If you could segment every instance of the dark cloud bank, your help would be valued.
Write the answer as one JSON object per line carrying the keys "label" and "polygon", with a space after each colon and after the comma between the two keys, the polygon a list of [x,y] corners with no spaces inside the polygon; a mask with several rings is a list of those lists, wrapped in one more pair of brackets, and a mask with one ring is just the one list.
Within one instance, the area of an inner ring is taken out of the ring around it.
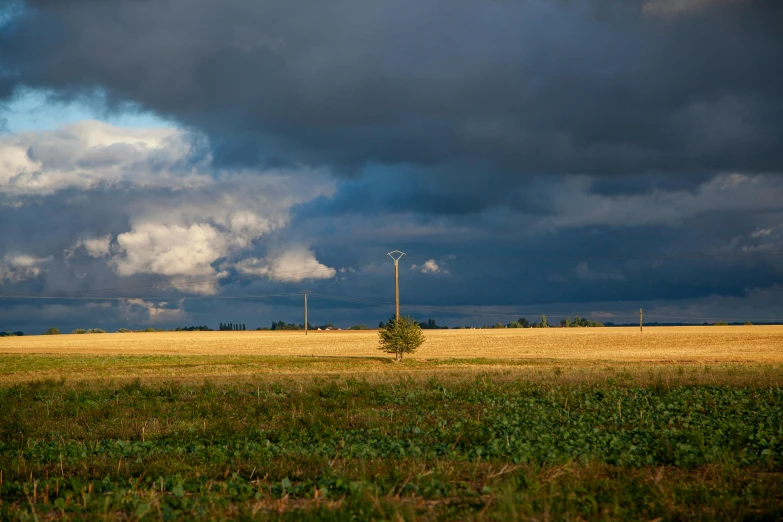
{"label": "dark cloud bank", "polygon": [[[599,310],[625,314],[643,304],[711,318],[773,318],[783,312],[772,298],[783,286],[782,258],[770,255],[783,247],[783,95],[783,4],[775,1],[729,0],[607,0],[470,2],[458,0],[335,2],[94,1],[27,1],[0,31],[0,96],[8,100],[23,89],[42,89],[59,99],[99,100],[118,112],[133,106],[158,113],[201,136],[175,168],[184,173],[191,161],[206,177],[234,176],[236,195],[253,184],[240,175],[285,170],[291,193],[322,171],[334,185],[272,213],[241,207],[274,224],[253,235],[214,209],[200,221],[184,210],[176,212],[176,225],[193,237],[217,227],[226,245],[204,261],[217,273],[241,255],[261,259],[291,243],[313,251],[325,266],[366,268],[311,282],[250,281],[230,266],[218,293],[312,285],[335,294],[386,301],[391,295],[384,267],[371,266],[393,247],[408,251],[419,268],[405,272],[407,297],[418,303],[582,313]],[[3,285],[27,291],[67,288],[69,269],[57,261],[80,237],[107,235],[116,246],[119,234],[160,238],[172,233],[171,216],[135,207],[127,185],[101,181],[102,191],[72,185],[43,194],[4,187],[3,226],[14,230],[0,241],[6,272],[31,276]],[[164,323],[205,322],[214,308],[249,324],[272,322],[254,306],[222,303],[157,313]],[[338,321],[377,321],[383,310],[322,303]],[[85,166],[101,178],[128,151],[115,147]],[[105,284],[123,285],[110,264],[88,257]],[[171,170],[170,162],[144,155],[142,170],[152,177]],[[154,187],[147,183],[144,194],[165,202],[178,195],[179,186]],[[674,252],[711,252],[712,258],[654,259]],[[19,252],[45,260],[34,278]],[[90,312],[117,323],[121,307],[114,306]],[[17,303],[6,302],[7,316],[28,322]],[[465,319],[441,310],[426,313],[456,324]],[[203,205],[204,197],[176,203],[182,209]],[[432,259],[440,270],[421,272],[422,262]],[[182,275],[138,271],[138,278]],[[102,202],[88,207],[73,203],[79,197]],[[271,314],[296,314],[282,303]],[[468,317],[491,322],[478,310]],[[31,144],[29,156],[42,153]]]}

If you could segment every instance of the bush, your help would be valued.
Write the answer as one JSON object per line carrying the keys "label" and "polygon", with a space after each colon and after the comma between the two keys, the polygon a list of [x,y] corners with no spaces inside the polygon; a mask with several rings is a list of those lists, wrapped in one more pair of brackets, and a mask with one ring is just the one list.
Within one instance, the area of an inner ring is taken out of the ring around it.
{"label": "bush", "polygon": [[52,327],[48,329],[43,335],[59,335],[60,333],[59,329],[55,327]]}
{"label": "bush", "polygon": [[747,326],[753,325],[753,323],[748,321],[749,322],[745,322],[744,325]]}
{"label": "bush", "polygon": [[130,333],[130,330],[126,328],[119,328],[117,331],[117,333]]}
{"label": "bush", "polygon": [[106,331],[99,328],[91,328],[87,330],[86,333],[91,334],[97,334],[106,333]]}
{"label": "bush", "polygon": [[156,330],[154,328],[150,327],[144,330],[146,332],[155,332]]}
{"label": "bush", "polygon": [[521,328],[523,327],[522,324],[516,321],[513,321],[507,325],[507,328]]}
{"label": "bush", "polygon": [[79,328],[72,331],[72,334],[85,334],[88,332],[84,329]]}
{"label": "bush", "polygon": [[380,350],[395,355],[395,362],[401,362],[403,358],[403,353],[414,353],[419,346],[425,341],[424,336],[420,327],[411,317],[401,317],[397,321],[393,316],[379,332],[379,336]]}
{"label": "bush", "polygon": [[712,324],[715,326],[728,326],[728,323],[726,322],[716,322]]}

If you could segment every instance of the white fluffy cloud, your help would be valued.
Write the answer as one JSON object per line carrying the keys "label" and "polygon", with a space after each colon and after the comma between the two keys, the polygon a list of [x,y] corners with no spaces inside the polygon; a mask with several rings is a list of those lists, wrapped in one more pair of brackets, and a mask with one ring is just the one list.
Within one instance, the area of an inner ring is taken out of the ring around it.
{"label": "white fluffy cloud", "polygon": [[[286,227],[293,207],[317,197],[332,195],[335,184],[326,172],[304,168],[256,171],[215,169],[209,154],[199,154],[193,137],[177,129],[128,129],[93,121],[85,121],[53,131],[28,132],[0,137],[0,204],[17,208],[40,204],[44,199],[58,197],[59,211],[67,214],[51,217],[66,227],[95,223],[94,230],[78,229],[65,232],[76,238],[62,252],[67,266],[78,257],[81,269],[89,270],[96,265],[85,265],[86,259],[102,260],[119,277],[142,275],[158,276],[188,292],[211,294],[217,291],[217,279],[227,275],[217,269],[217,264],[238,262],[265,237]],[[268,277],[279,280],[298,280],[282,274],[289,271],[323,269],[316,277],[332,276],[334,272],[315,261],[312,251],[295,249],[265,261]],[[40,266],[21,267],[6,259],[2,271],[4,280],[30,279],[41,272]],[[257,260],[251,257],[243,266],[252,266]],[[87,217],[102,211],[102,217]],[[76,211],[83,219],[72,219]]]}
{"label": "white fluffy cloud", "polygon": [[440,264],[433,259],[431,259],[426,261],[422,265],[412,264],[411,270],[418,271],[425,274],[448,273],[448,271],[442,266],[443,262]]}
{"label": "white fluffy cloud", "polygon": [[193,151],[187,136],[177,129],[131,129],[118,127],[95,121],[84,121],[53,131],[27,132],[0,137],[0,193],[16,202],[20,196],[47,195],[68,189],[86,190],[119,186],[183,189],[202,186],[210,183],[210,177],[205,172],[199,172],[198,165],[188,165]]}
{"label": "white fluffy cloud", "polygon": [[317,261],[313,252],[305,247],[297,247],[273,254],[264,259],[250,258],[243,260],[236,264],[236,269],[240,274],[268,277],[273,280],[284,282],[297,282],[307,279],[328,279],[334,277],[337,272],[334,268],[329,267]]}
{"label": "white fluffy cloud", "polygon": [[43,265],[51,261],[52,257],[40,258],[28,255],[15,255],[3,257],[0,261],[0,284],[9,283],[15,283],[34,278],[39,276],[45,270]]}
{"label": "white fluffy cloud", "polygon": [[126,276],[138,273],[151,273],[171,276],[178,275],[204,276],[215,274],[210,265],[220,258],[225,249],[224,240],[215,228],[206,224],[194,224],[187,227],[183,226],[152,223],[142,223],[133,227],[131,231],[117,235],[117,254],[111,261],[119,275]]}
{"label": "white fluffy cloud", "polygon": [[66,259],[73,257],[81,248],[90,257],[99,258],[108,256],[110,252],[111,240],[111,236],[106,235],[106,236],[91,238],[83,238],[78,240],[69,248],[64,251]]}
{"label": "white fluffy cloud", "polygon": [[779,236],[783,231],[783,223],[779,224],[779,225],[757,230],[750,234],[751,239],[758,239],[775,238]]}
{"label": "white fluffy cloud", "polygon": [[163,323],[183,319],[185,315],[181,302],[177,303],[176,307],[172,308],[168,302],[153,302],[140,299],[128,299],[120,302],[119,307],[122,315],[127,319],[133,318],[134,322],[139,322],[148,321],[152,323]]}

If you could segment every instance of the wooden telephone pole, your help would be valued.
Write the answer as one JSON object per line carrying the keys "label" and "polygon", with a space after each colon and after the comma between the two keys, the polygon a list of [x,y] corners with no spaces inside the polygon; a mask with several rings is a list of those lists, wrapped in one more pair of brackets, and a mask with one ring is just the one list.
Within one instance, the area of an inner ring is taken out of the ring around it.
{"label": "wooden telephone pole", "polygon": [[304,325],[305,335],[308,335],[308,301],[307,297],[311,292],[308,290],[303,290],[300,292],[304,297]]}
{"label": "wooden telephone pole", "polygon": [[399,267],[398,263],[399,259],[406,257],[406,254],[400,251],[396,250],[386,254],[394,261],[395,275],[395,323],[399,322],[400,311],[399,288]]}
{"label": "wooden telephone pole", "polygon": [[639,309],[640,327],[640,332],[643,332],[643,312],[642,308]]}

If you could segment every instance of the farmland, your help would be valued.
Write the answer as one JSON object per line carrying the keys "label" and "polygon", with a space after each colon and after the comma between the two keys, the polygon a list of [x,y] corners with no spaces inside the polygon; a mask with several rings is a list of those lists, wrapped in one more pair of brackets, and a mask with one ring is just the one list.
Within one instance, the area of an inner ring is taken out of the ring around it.
{"label": "farmland", "polygon": [[[427,341],[413,357],[417,359],[447,358],[538,359],[630,361],[741,362],[783,362],[780,347],[783,342],[783,326],[710,326],[706,327],[662,327],[646,328],[642,334],[638,328],[614,328],[446,330],[424,331]],[[10,337],[0,339],[0,354],[139,355],[239,355],[377,357],[377,331],[311,331],[307,337],[300,331],[251,331],[229,332],[172,332]]]}
{"label": "farmland", "polygon": [[202,332],[74,335],[0,339],[0,519],[99,517],[131,519],[215,518],[324,519],[627,520],[634,519],[775,520],[783,516],[783,327],[697,327],[632,329],[469,330],[427,332],[424,347],[403,364],[393,364],[375,348],[375,332],[278,332]]}

